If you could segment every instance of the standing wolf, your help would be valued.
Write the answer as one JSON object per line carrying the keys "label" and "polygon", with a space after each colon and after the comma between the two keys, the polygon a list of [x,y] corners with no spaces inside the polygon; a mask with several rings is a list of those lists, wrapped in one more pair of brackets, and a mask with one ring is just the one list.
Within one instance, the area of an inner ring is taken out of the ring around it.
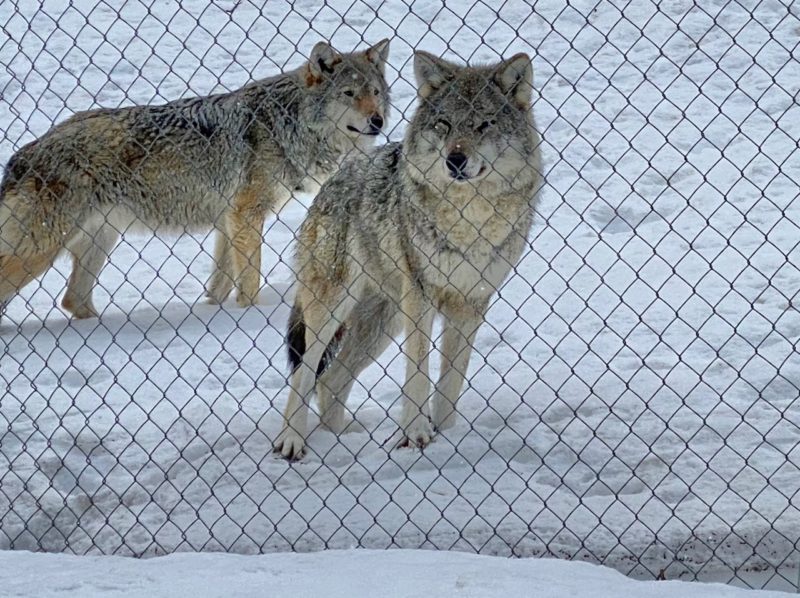
{"label": "standing wolf", "polygon": [[[409,125],[403,144],[388,144],[371,155],[347,160],[340,171],[322,187],[300,231],[297,253],[297,293],[287,336],[293,372],[282,432],[275,443],[275,451],[292,460],[304,455],[309,399],[316,386],[323,424],[336,431],[342,429],[345,400],[358,374],[382,352],[395,334],[405,327],[404,352],[407,358],[399,446],[424,447],[430,442],[434,430],[452,426],[476,332],[482,323],[491,297],[521,257],[531,227],[540,181],[539,139],[531,111],[532,69],[530,58],[522,53],[495,66],[461,67],[418,51],[414,60],[420,104]],[[430,392],[428,365],[434,315],[438,312],[444,317],[441,375],[432,398],[429,418],[427,404]]]}
{"label": "standing wolf", "polygon": [[97,277],[121,232],[142,225],[149,229],[216,229],[215,266],[207,291],[212,302],[222,302],[235,284],[238,304],[245,306],[255,302],[260,285],[261,242],[266,214],[278,211],[296,189],[314,189],[332,174],[348,151],[369,148],[385,122],[389,106],[388,88],[384,73],[389,43],[386,39],[365,51],[343,55],[322,41],[315,46],[307,63],[295,70],[253,83],[230,93],[179,100],[164,105],[95,110],[77,114],[18,151],[8,162],[0,191],[0,308],[28,282],[49,268],[62,248],[72,254],[73,268],[62,305],[78,319],[97,315],[91,296]]}

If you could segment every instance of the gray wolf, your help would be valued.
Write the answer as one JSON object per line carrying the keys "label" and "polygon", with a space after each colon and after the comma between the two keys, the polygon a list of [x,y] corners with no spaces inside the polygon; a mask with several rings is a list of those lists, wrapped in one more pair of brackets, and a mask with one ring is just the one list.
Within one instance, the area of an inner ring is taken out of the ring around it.
{"label": "gray wolf", "polygon": [[233,92],[178,100],[165,104],[94,110],[76,114],[19,150],[8,162],[0,190],[0,307],[52,265],[57,255],[65,248],[72,256],[73,266],[62,304],[76,319],[97,316],[91,294],[100,272],[121,233],[134,228],[180,232],[193,229],[216,229],[214,269],[206,290],[211,302],[220,303],[235,285],[239,306],[255,303],[259,289],[263,225],[268,213],[278,211],[297,190],[314,190],[336,170],[347,152],[370,148],[388,116],[389,94],[384,72],[390,41],[384,40],[362,52],[340,53],[324,41],[316,44],[307,62],[295,70],[254,82]]}
{"label": "gray wolf", "polygon": [[[373,153],[347,159],[337,173],[322,186],[300,229],[296,252],[296,298],[290,315],[287,339],[292,372],[283,426],[273,448],[290,461],[304,456],[309,402],[315,388],[323,425],[335,431],[342,430],[345,401],[358,374],[378,357],[398,332],[405,330],[402,348],[407,361],[397,446],[425,448],[436,431],[452,426],[477,331],[483,322],[491,297],[521,258],[532,223],[541,179],[539,140],[532,114],[532,63],[525,53],[491,66],[459,66],[421,51],[414,56],[419,105],[408,126],[403,142],[387,144]],[[434,315],[443,316],[441,373],[430,401],[429,358]]]}

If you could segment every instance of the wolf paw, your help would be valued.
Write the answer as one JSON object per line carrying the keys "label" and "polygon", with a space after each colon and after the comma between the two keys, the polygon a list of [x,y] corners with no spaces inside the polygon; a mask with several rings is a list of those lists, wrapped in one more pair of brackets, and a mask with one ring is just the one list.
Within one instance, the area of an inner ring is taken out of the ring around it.
{"label": "wolf paw", "polygon": [[285,428],[281,433],[275,443],[273,452],[279,455],[283,458],[289,461],[300,461],[305,455],[305,442],[303,438],[293,430]]}
{"label": "wolf paw", "polygon": [[220,305],[225,302],[230,293],[230,290],[210,289],[206,291],[205,296],[207,303],[214,305]]}
{"label": "wolf paw", "polygon": [[209,304],[220,305],[226,301],[230,294],[234,286],[233,279],[225,272],[221,270],[215,270],[213,273],[206,286],[205,296]]}
{"label": "wolf paw", "polygon": [[100,317],[96,309],[91,302],[81,302],[66,294],[62,302],[62,307],[66,310],[71,313],[72,317],[76,319],[86,319]]}
{"label": "wolf paw", "polygon": [[408,426],[396,446],[396,448],[416,448],[423,449],[430,443],[433,437],[433,431],[429,422],[426,420],[422,423],[416,423]]}
{"label": "wolf paw", "polygon": [[250,307],[256,305],[258,302],[258,294],[256,293],[252,296],[246,293],[239,292],[236,297],[236,301],[239,307],[244,308]]}
{"label": "wolf paw", "polygon": [[320,414],[320,422],[323,427],[335,435],[339,435],[356,432],[365,432],[365,427],[356,421],[350,412],[347,412],[343,405],[340,403],[323,410]]}

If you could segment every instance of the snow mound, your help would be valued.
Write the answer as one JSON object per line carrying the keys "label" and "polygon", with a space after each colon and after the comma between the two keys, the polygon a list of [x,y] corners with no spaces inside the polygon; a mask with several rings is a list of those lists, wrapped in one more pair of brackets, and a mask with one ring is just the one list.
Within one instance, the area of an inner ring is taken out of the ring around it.
{"label": "snow mound", "polygon": [[279,554],[244,556],[215,553],[194,554],[184,553],[143,560],[121,557],[83,557],[10,551],[0,552],[0,584],[6,597],[28,597],[35,590],[38,598],[77,596],[84,598],[123,596],[127,598],[174,598],[186,596],[231,598],[264,595],[323,596],[327,598],[449,596],[472,597],[535,595],[539,598],[600,598],[620,596],[658,598],[761,598],[786,596],[779,592],[744,590],[723,585],[672,581],[634,581],[608,568],[591,564],[547,559],[512,559],[442,551],[404,550],[377,551],[363,550],[345,550],[302,554]]}

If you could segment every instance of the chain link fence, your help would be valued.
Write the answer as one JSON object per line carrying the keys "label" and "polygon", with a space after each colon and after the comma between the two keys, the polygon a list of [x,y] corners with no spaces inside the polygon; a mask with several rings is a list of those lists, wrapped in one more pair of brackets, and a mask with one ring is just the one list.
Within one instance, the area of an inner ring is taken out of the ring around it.
{"label": "chain link fence", "polygon": [[256,306],[243,309],[232,299],[217,307],[202,299],[214,261],[214,232],[179,235],[125,233],[100,276],[94,299],[100,317],[77,321],[56,306],[72,270],[65,259],[8,303],[0,335],[0,548],[148,556],[184,550],[220,550],[243,553],[352,547],[449,549],[512,556],[552,556],[603,563],[635,577],[724,581],[754,587],[793,589],[798,578],[800,514],[800,378],[798,293],[800,289],[800,107],[799,18],[797,5],[775,0],[687,2],[387,2],[340,0],[115,3],[50,1],[0,3],[0,158],[4,160],[69,116],[90,108],[153,104],[231,90],[302,64],[320,39],[346,52],[391,39],[387,69],[392,108],[383,130],[390,140],[401,140],[417,102],[412,55],[417,48],[462,63],[494,62],[522,51],[534,57],[534,111],[542,137],[545,182],[528,247],[493,301],[475,342],[456,424],[423,450],[395,449],[384,441],[397,429],[405,359],[396,343],[359,377],[346,408],[353,420],[341,435],[324,431],[312,414],[306,457],[294,464],[272,455],[289,389],[284,338],[292,298],[294,238],[314,196],[301,193],[265,225],[261,272],[267,277]]}

